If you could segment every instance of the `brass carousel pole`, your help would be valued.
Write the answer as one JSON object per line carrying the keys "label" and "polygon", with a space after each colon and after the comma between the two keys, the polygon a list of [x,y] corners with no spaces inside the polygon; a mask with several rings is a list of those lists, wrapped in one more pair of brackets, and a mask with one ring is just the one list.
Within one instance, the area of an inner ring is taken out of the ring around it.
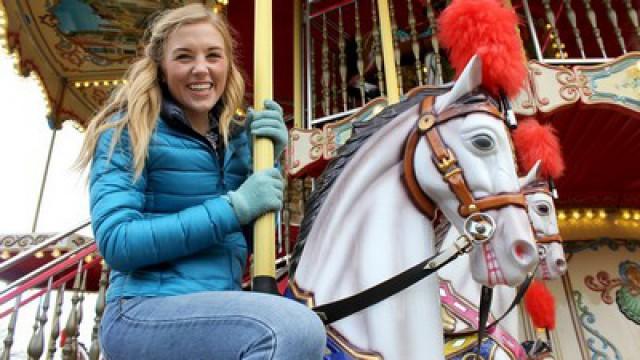
{"label": "brass carousel pole", "polygon": [[[261,111],[264,107],[264,101],[273,98],[272,53],[272,5],[271,0],[255,0],[254,47],[254,108]],[[254,267],[252,283],[253,291],[276,294],[278,293],[275,277],[275,213],[271,212],[257,218],[254,227]],[[254,153],[254,171],[272,168],[274,164],[274,150],[273,143],[267,138],[254,138]]]}
{"label": "brass carousel pole", "polygon": [[293,14],[294,18],[293,25],[294,38],[293,51],[294,73],[294,127],[299,128],[303,128],[303,100],[302,77],[302,57],[301,40],[302,18],[302,0],[294,0],[294,10]]}
{"label": "brass carousel pole", "polygon": [[387,0],[377,0],[381,40],[384,63],[384,67],[386,90],[387,97],[390,104],[393,104],[399,102],[399,96],[397,76],[397,72],[395,62],[393,44],[393,35],[391,29],[391,25],[389,9],[389,4]]}

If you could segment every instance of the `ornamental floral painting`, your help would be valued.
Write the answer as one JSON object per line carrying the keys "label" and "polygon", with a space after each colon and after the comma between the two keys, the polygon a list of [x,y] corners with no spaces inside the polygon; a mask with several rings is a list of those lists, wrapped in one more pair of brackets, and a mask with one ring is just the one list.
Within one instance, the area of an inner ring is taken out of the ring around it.
{"label": "ornamental floral painting", "polygon": [[613,278],[607,271],[599,271],[595,276],[589,275],[585,277],[584,281],[586,286],[590,289],[599,293],[603,302],[607,304],[613,304],[614,300],[612,293],[615,289],[615,301],[620,312],[628,319],[636,324],[640,325],[640,264],[632,261],[625,261],[620,263],[618,268],[619,278]]}

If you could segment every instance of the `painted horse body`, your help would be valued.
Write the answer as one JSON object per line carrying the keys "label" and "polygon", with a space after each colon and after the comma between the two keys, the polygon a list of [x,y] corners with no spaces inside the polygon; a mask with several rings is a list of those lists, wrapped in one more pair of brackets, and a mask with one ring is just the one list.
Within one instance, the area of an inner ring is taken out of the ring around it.
{"label": "painted horse body", "polygon": [[[292,260],[291,288],[295,296],[308,302],[311,306],[325,304],[353,295],[392,277],[434,254],[436,236],[431,222],[416,206],[405,188],[403,164],[404,148],[407,139],[415,128],[422,100],[426,95],[437,95],[434,110],[438,113],[463,101],[487,101],[486,96],[473,96],[481,81],[481,63],[475,57],[450,92],[443,89],[428,90],[386,109],[370,122],[355,129],[354,134],[325,171],[307,204],[299,238]],[[372,306],[329,325],[328,333],[352,358],[404,360],[443,358],[442,324],[440,318],[438,279],[433,275]],[[455,155],[473,196],[481,198],[497,194],[520,192],[507,129],[504,123],[489,115],[473,112],[450,120],[438,127],[441,137]],[[526,209],[512,206],[506,206],[485,211],[495,220],[495,241],[474,247],[471,253],[472,276],[482,284],[491,286],[499,284],[518,285],[535,265],[537,258]],[[463,231],[464,218],[461,214],[459,201],[432,160],[433,153],[424,139],[420,139],[412,158],[417,182],[423,192],[433,200],[440,210],[459,231]]]}

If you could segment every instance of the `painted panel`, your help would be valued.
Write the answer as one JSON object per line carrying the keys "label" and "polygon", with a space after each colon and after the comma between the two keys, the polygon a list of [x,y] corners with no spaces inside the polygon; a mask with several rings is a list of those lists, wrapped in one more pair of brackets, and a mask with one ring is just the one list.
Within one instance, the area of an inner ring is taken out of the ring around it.
{"label": "painted panel", "polygon": [[[578,248],[572,255],[569,263],[568,280],[564,285],[569,288],[564,289],[556,284],[550,287],[557,300],[558,328],[556,332],[561,348],[562,359],[580,359],[579,345],[583,347],[589,359],[608,360],[636,359],[640,350],[638,343],[640,336],[640,326],[637,322],[640,305],[640,293],[638,286],[640,282],[640,252],[634,248],[601,246],[607,241],[600,239],[592,243],[600,246]],[[567,297],[572,297],[573,307],[567,301]],[[573,319],[569,316],[573,310]],[[572,329],[575,325],[579,329]]]}

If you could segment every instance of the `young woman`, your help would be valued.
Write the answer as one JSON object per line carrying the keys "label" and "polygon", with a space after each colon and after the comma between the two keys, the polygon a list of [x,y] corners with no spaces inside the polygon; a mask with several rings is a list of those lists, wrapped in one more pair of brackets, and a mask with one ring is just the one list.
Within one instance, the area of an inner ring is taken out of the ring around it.
{"label": "young woman", "polygon": [[305,306],[281,297],[239,291],[248,251],[247,241],[242,231],[259,215],[281,209],[283,185],[279,170],[271,169],[251,174],[250,135],[269,137],[274,143],[276,157],[281,154],[288,140],[280,106],[272,101],[265,102],[265,111],[249,113],[246,124],[239,124],[233,117],[243,98],[245,84],[234,60],[234,41],[224,19],[197,3],[162,13],[150,27],[150,34],[143,57],[131,66],[127,74],[127,83],[117,90],[105,107],[90,122],[80,160],[81,165],[90,166],[90,200],[93,230],[101,253],[112,270],[106,308],[100,331],[101,343],[106,359],[321,359],[325,343],[324,329],[319,319]]}

